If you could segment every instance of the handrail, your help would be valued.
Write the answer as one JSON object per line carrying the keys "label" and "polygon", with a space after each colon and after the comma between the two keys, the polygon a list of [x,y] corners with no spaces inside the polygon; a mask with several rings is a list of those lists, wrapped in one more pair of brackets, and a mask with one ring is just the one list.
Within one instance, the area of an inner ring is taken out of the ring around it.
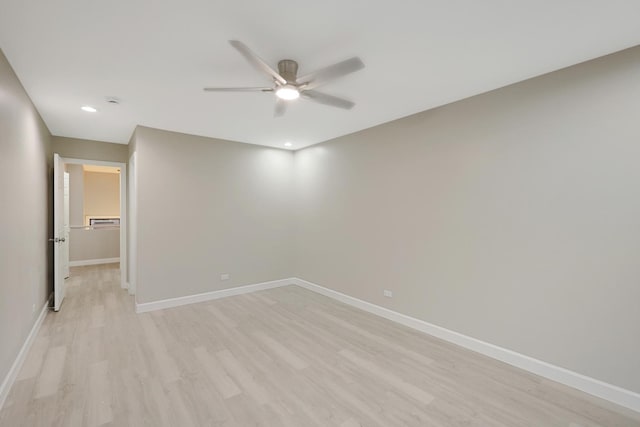
{"label": "handrail", "polygon": [[103,225],[91,226],[78,225],[74,226],[69,226],[69,229],[74,230],[95,230],[114,229],[120,229],[120,225]]}

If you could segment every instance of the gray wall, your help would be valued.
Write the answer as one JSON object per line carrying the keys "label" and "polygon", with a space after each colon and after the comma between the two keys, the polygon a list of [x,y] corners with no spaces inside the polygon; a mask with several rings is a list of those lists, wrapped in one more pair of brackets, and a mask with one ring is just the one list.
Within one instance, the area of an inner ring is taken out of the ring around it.
{"label": "gray wall", "polygon": [[80,226],[84,224],[84,173],[83,166],[79,164],[66,164],[65,168],[69,175],[69,224],[72,226]]}
{"label": "gray wall", "polygon": [[[298,151],[295,155],[296,202],[296,275],[326,287],[640,393],[640,161],[640,47],[629,50]],[[393,290],[394,298],[383,298],[383,289]]]}
{"label": "gray wall", "polygon": [[[142,127],[136,129],[137,183],[137,250],[138,262],[136,298],[138,302],[146,302],[222,289],[242,285],[290,277],[293,253],[292,226],[293,216],[291,202],[293,194],[292,184],[293,156],[289,151],[187,135]],[[220,281],[222,272],[232,276],[229,281]]]}
{"label": "gray wall", "polygon": [[72,158],[93,160],[117,162],[127,163],[128,159],[128,147],[124,144],[107,143],[106,142],[80,139],[57,136],[53,136],[52,141],[53,151],[59,154],[63,157]]}
{"label": "gray wall", "polygon": [[51,227],[49,220],[51,203],[49,190],[51,183],[51,151],[50,134],[2,52],[0,50],[0,170],[2,207],[0,211],[0,225],[3,244],[0,248],[0,384],[4,380],[35,322],[50,293],[50,278],[51,267],[48,263],[50,247],[47,241]]}
{"label": "gray wall", "polygon": [[120,240],[120,229],[72,229],[70,233],[70,253],[69,258],[71,262],[115,258],[119,257],[120,248],[119,244]]}

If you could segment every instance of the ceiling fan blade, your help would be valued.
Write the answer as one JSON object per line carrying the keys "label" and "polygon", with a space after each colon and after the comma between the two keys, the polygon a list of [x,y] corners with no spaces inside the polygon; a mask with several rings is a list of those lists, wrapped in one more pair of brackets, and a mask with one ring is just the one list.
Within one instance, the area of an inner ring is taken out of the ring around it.
{"label": "ceiling fan blade", "polygon": [[258,70],[262,72],[267,74],[277,81],[282,84],[287,84],[286,80],[281,76],[274,70],[265,62],[258,56],[253,52],[243,43],[237,40],[230,40],[229,43],[235,48]]}
{"label": "ceiling fan blade", "polygon": [[283,100],[278,98],[276,101],[274,111],[274,117],[280,117],[284,115],[286,111],[287,103]]}
{"label": "ceiling fan blade", "polygon": [[275,89],[267,87],[206,87],[202,90],[209,92],[271,92]]}
{"label": "ceiling fan blade", "polygon": [[305,90],[301,92],[301,96],[307,99],[323,104],[340,108],[346,109],[350,109],[356,104],[348,100],[312,90]]}
{"label": "ceiling fan blade", "polygon": [[306,84],[305,88],[312,89],[329,81],[357,71],[365,67],[363,63],[357,56],[335,64],[334,64],[298,78],[297,81],[300,84]]}

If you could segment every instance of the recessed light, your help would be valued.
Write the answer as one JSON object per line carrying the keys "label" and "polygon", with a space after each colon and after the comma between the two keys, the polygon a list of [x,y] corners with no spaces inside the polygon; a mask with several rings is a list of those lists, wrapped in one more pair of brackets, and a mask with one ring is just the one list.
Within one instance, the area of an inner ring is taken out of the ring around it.
{"label": "recessed light", "polygon": [[82,106],[81,109],[86,112],[90,112],[93,113],[98,112],[96,111],[98,110],[93,107],[86,105],[84,106]]}
{"label": "recessed light", "polygon": [[293,144],[290,142],[285,142],[284,145],[286,147],[292,147]]}

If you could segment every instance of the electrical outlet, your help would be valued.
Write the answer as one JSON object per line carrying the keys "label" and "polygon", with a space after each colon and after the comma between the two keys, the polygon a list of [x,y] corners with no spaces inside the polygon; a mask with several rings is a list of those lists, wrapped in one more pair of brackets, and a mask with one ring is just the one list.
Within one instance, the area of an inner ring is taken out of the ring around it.
{"label": "electrical outlet", "polygon": [[220,279],[222,281],[229,280],[230,278],[230,274],[221,274]]}
{"label": "electrical outlet", "polygon": [[32,313],[35,312],[36,306],[35,302],[33,305],[32,303]]}
{"label": "electrical outlet", "polygon": [[383,290],[383,294],[385,297],[392,298],[393,296],[393,292],[390,290]]}

